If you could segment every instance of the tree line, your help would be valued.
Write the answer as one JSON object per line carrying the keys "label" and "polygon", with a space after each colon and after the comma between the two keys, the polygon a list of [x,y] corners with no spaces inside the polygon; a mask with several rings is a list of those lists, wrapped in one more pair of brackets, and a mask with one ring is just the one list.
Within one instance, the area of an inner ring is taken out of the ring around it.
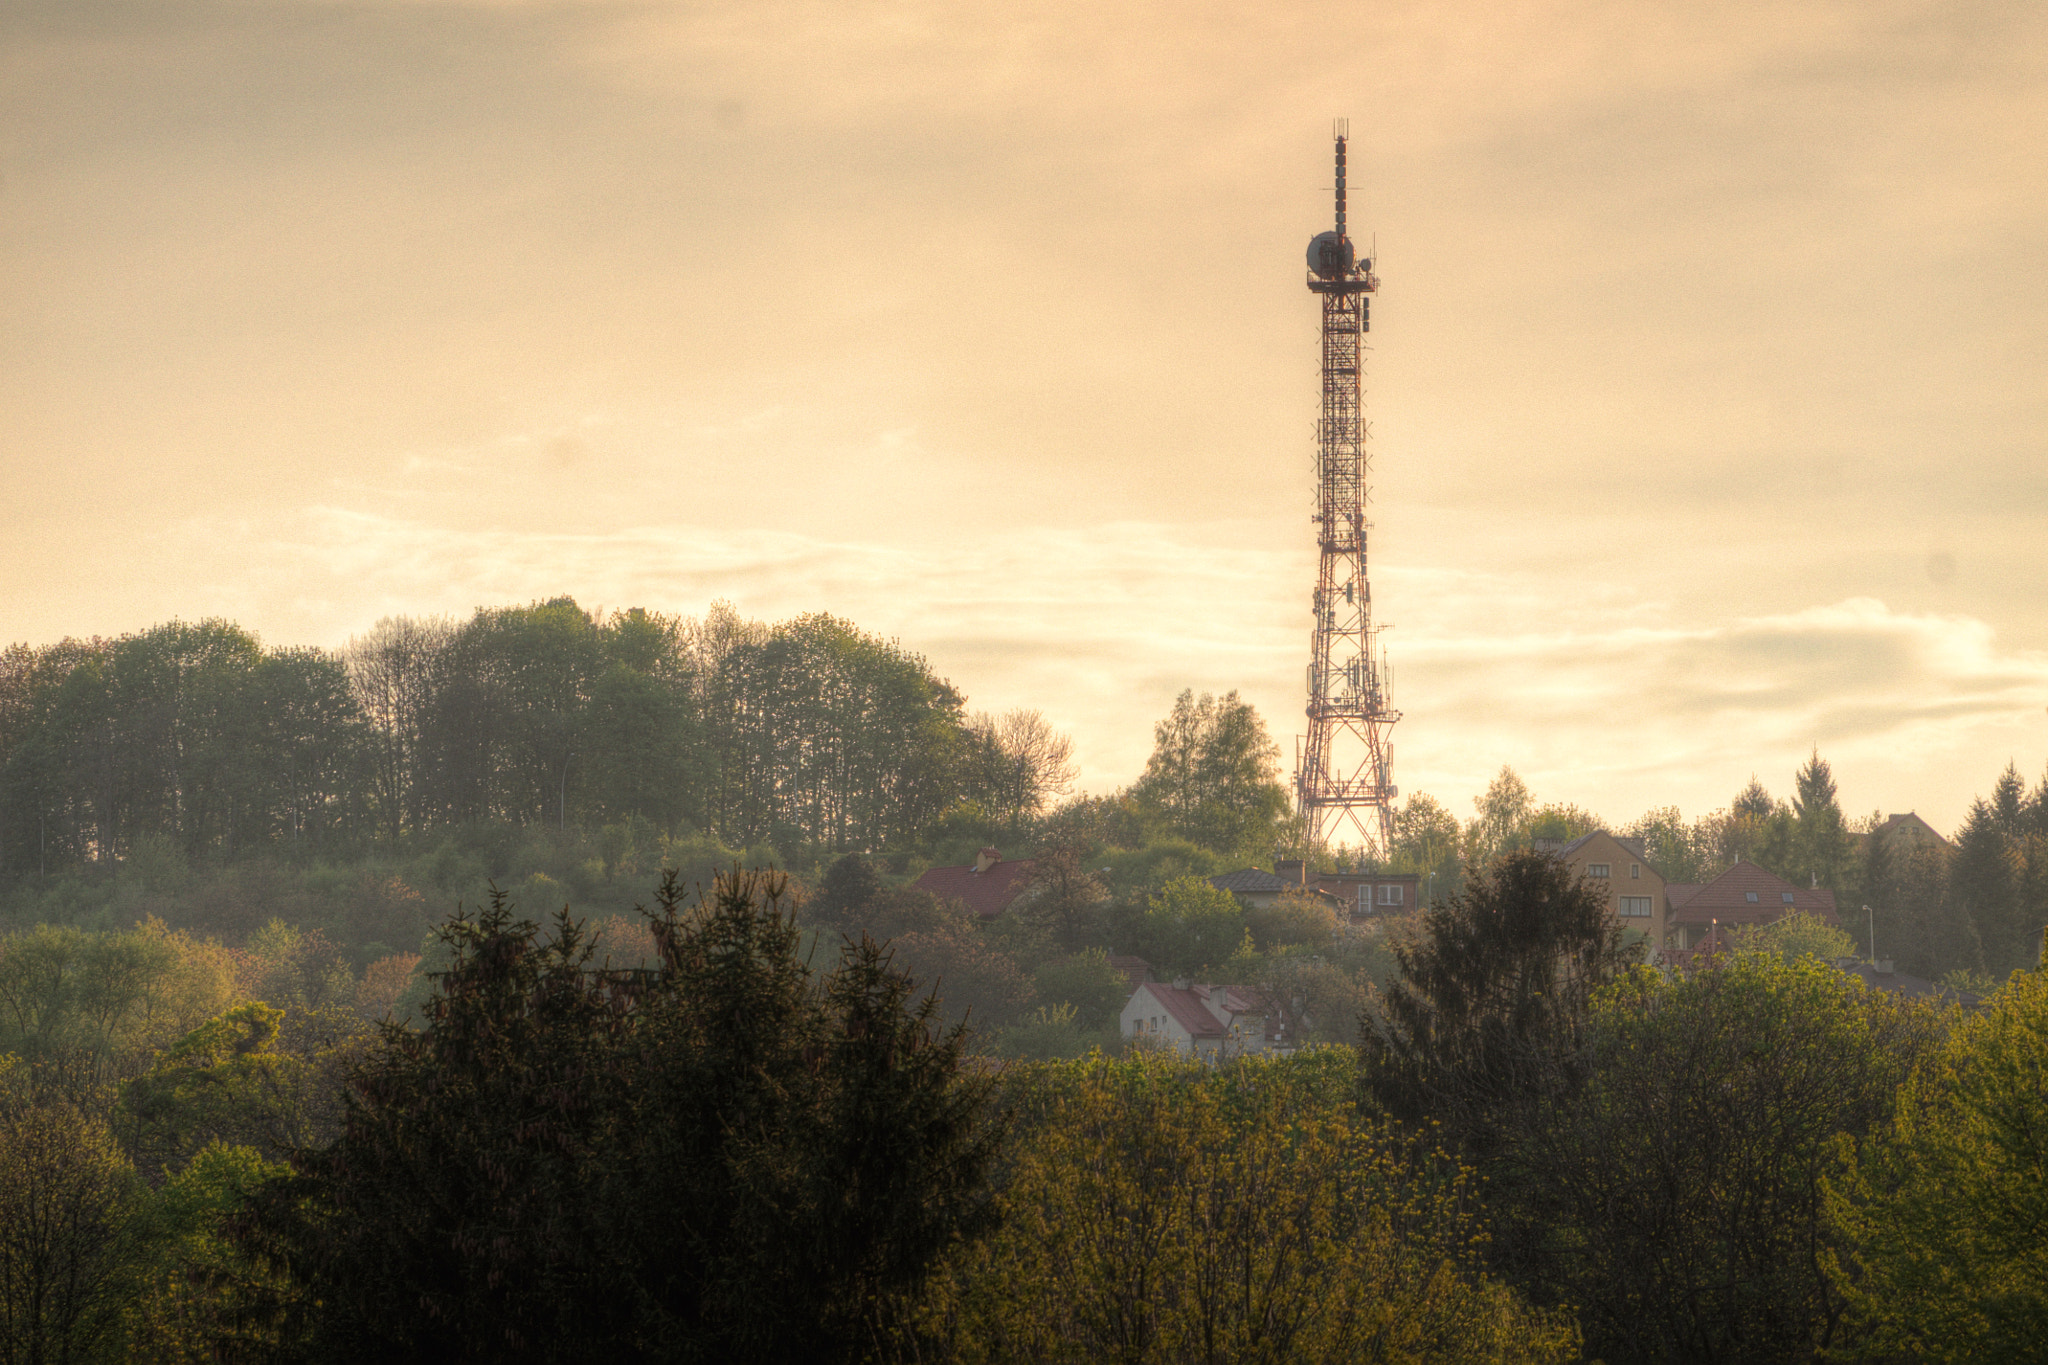
{"label": "tree line", "polygon": [[1940,844],[1883,836],[1886,814],[1845,815],[1831,765],[1817,751],[1795,772],[1789,797],[1777,798],[1754,775],[1725,807],[1688,821],[1675,806],[1654,808],[1632,820],[1614,823],[1571,803],[1539,802],[1513,768],[1504,767],[1474,803],[1476,815],[1466,822],[1425,793],[1410,797],[1397,814],[1391,869],[1433,876],[1436,893],[1449,896],[1461,889],[1465,873],[1506,851],[1574,838],[1597,829],[1643,840],[1647,862],[1669,883],[1704,883],[1744,859],[1792,882],[1834,890],[1845,928],[1865,955],[1875,951],[1909,973],[1982,991],[2035,960],[2048,910],[2048,774],[2030,791],[2012,763],[1996,777],[1989,795],[1973,801],[1961,826]]}
{"label": "tree line", "polygon": [[698,620],[636,609],[599,615],[564,597],[526,606],[480,609],[468,620],[389,618],[340,650],[270,649],[228,621],[172,622],[130,636],[11,647],[0,655],[0,869],[14,874],[118,863],[152,840],[168,840],[192,860],[224,861],[274,851],[336,855],[477,823],[565,827],[643,821],[662,833],[703,832],[737,848],[762,843],[829,850],[905,846],[951,811],[1011,822],[1036,812],[1071,784],[1071,744],[1033,711],[981,716],[917,654],[821,613],[774,625],[744,620],[722,603]]}

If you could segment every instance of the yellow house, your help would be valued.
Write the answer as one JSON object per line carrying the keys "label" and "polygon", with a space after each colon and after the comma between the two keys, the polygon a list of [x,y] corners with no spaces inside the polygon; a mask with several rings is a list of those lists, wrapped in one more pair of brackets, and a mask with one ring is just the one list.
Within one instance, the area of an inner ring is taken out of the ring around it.
{"label": "yellow house", "polygon": [[1669,916],[1664,881],[1648,863],[1641,839],[1617,837],[1605,831],[1596,831],[1569,842],[1553,851],[1577,875],[1594,887],[1604,887],[1609,911],[1625,929],[1639,930],[1647,936],[1652,953],[1666,945]]}

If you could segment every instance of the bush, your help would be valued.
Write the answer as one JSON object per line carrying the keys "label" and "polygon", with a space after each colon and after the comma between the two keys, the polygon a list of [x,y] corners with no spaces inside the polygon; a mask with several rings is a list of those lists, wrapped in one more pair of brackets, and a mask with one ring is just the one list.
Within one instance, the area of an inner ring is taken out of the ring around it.
{"label": "bush", "polygon": [[1011,1217],[997,1238],[956,1258],[949,1297],[926,1325],[959,1360],[1280,1361],[1284,1362],[1570,1360],[1575,1342],[1565,1322],[1530,1311],[1477,1267],[1471,1175],[1356,1114],[1344,1098],[1353,1061],[1340,1049],[1277,1060],[1244,1059],[1219,1069],[1153,1052],[1021,1068],[1006,1083],[1021,1122],[1005,1198]]}

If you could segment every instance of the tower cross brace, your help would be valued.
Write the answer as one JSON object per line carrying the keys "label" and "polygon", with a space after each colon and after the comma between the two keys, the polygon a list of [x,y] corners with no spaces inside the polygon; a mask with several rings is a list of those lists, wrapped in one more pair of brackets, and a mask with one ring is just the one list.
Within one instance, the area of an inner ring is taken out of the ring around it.
{"label": "tower cross brace", "polygon": [[1384,857],[1391,851],[1396,788],[1392,782],[1391,728],[1401,716],[1389,706],[1385,661],[1372,615],[1368,563],[1368,457],[1362,398],[1364,336],[1369,330],[1369,302],[1379,285],[1370,259],[1359,260],[1347,234],[1346,185],[1348,128],[1340,123],[1335,141],[1335,231],[1321,233],[1310,243],[1308,287],[1321,302],[1321,402],[1316,451],[1318,574],[1312,601],[1314,623],[1307,677],[1308,733],[1296,741],[1296,801],[1311,847],[1353,846],[1360,857]]}

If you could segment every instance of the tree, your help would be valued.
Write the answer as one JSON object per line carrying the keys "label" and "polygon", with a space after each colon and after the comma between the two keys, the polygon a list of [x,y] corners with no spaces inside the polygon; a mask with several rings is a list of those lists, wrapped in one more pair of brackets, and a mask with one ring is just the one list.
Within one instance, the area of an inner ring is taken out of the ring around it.
{"label": "tree", "polygon": [[341,653],[350,683],[367,728],[366,750],[372,800],[380,824],[393,842],[425,823],[425,811],[420,788],[427,728],[432,710],[436,658],[454,632],[453,624],[437,618],[381,618],[365,636],[351,638]]}
{"label": "tree", "polygon": [[1093,948],[1042,963],[1032,973],[1037,999],[1056,1005],[1073,1006],[1077,1028],[1097,1031],[1114,1028],[1134,989],[1124,974],[1111,965],[1105,950]]}
{"label": "tree", "polygon": [[1898,1090],[1891,1128],[1837,1139],[1838,1168],[1826,1184],[1830,1219],[1850,1245],[1829,1267],[1872,1339],[1872,1349],[1932,1361],[2024,1361],[2038,1356],[2048,1322],[2048,1141],[2048,972],[2017,972],[1983,1013],[1961,1020],[1933,1058]]}
{"label": "tree", "polygon": [[1394,842],[1389,863],[1391,870],[1436,878],[1429,891],[1447,898],[1456,894],[1460,887],[1462,831],[1454,814],[1426,793],[1411,794],[1396,813]]}
{"label": "tree", "polygon": [[1572,878],[1567,865],[1547,854],[1517,849],[1473,875],[1463,894],[1424,913],[1422,939],[1394,947],[1400,976],[1382,992],[1363,1050],[1365,1086],[1381,1105],[1402,1120],[1439,1119],[1477,1154],[1485,1155],[1499,1142],[1491,1114],[1506,1099],[1577,1049],[1592,996],[1640,954],[1624,946],[1621,927],[1608,916],[1605,893]]}
{"label": "tree", "polygon": [[1235,897],[1197,876],[1184,876],[1173,879],[1145,903],[1144,911],[1129,924],[1124,948],[1171,975],[1200,975],[1218,968],[1246,943],[1249,931],[1244,910]]}
{"label": "tree", "polygon": [[1099,942],[1103,909],[1110,896],[1102,880],[1084,865],[1085,848],[1054,844],[1041,849],[1033,861],[1027,890],[1009,912],[1049,938],[1062,952],[1075,953]]}
{"label": "tree", "polygon": [[963,915],[947,915],[939,924],[897,936],[890,945],[896,962],[933,992],[947,1021],[989,1032],[1012,1022],[1035,1002],[1032,980],[1015,957],[990,940],[989,935]]}
{"label": "tree", "polygon": [[562,914],[545,935],[497,894],[482,913],[443,926],[450,957],[418,1031],[387,1024],[381,1046],[356,1075],[343,1134],[329,1147],[293,1154],[294,1175],[262,1185],[236,1226],[243,1247],[296,1286],[277,1310],[317,1359],[614,1359],[648,1352],[697,1360],[856,1359],[918,1305],[940,1253],[983,1234],[992,1216],[985,1188],[996,1135],[984,1118],[985,1082],[963,1074],[963,1036],[938,1032],[934,1008],[870,941],[849,945],[832,971],[816,978],[801,962],[782,877],[732,874],[692,911],[666,875],[651,922],[661,966],[649,974],[593,971],[580,926]]}
{"label": "tree", "polygon": [[1807,956],[1832,965],[1835,959],[1855,956],[1855,940],[1842,929],[1810,913],[1801,911],[1788,914],[1772,923],[1735,930],[1730,939],[1736,951],[1754,951],[1773,954],[1789,964]]}
{"label": "tree", "polygon": [[1525,839],[1525,828],[1534,809],[1534,802],[1527,786],[1512,768],[1504,765],[1483,794],[1474,801],[1480,815],[1467,827],[1466,854],[1469,865],[1483,866],[1501,853],[1518,846]]}
{"label": "tree", "polygon": [[1277,896],[1265,907],[1247,905],[1244,909],[1245,922],[1256,950],[1269,953],[1292,946],[1327,947],[1336,935],[1338,926],[1336,913],[1323,897],[1291,889]]}
{"label": "tree", "polygon": [[1824,1271],[1829,1240],[1820,1184],[1836,1134],[1867,1134],[1883,1123],[1898,1087],[1940,1034],[1935,1011],[1862,983],[1811,957],[1789,964],[1770,954],[1738,954],[1714,968],[1668,977],[1642,967],[1596,997],[1580,1054],[1545,1085],[1527,1087],[1504,1124],[1514,1141],[1491,1168],[1497,1260],[1540,1301],[1577,1304],[1590,1356],[1611,1360],[1810,1361],[1854,1343],[1844,1331],[1844,1300]]}
{"label": "tree", "polygon": [[1837,797],[1836,786],[1828,763],[1819,756],[1816,748],[1795,776],[1796,793],[1792,803],[1795,825],[1793,857],[1798,871],[1804,872],[1811,884],[1842,889],[1846,875],[1852,870],[1852,843]]}
{"label": "tree", "polygon": [[1040,711],[1019,707],[994,718],[980,713],[967,720],[968,741],[979,756],[978,771],[968,788],[984,804],[998,824],[1009,828],[1044,811],[1046,807],[1071,790],[1076,771],[1071,738],[1055,731]]}
{"label": "tree", "polygon": [[1007,1099],[1022,1117],[1006,1197],[1013,1215],[1001,1234],[956,1262],[933,1354],[963,1359],[1289,1362],[1572,1360],[1572,1334],[1561,1319],[1533,1313],[1478,1271],[1472,1252],[1480,1231],[1466,1195],[1471,1175],[1356,1114],[1345,1098],[1345,1058],[1333,1049],[1280,1060],[1241,1059],[1221,1069],[1155,1052],[1115,1062],[1098,1056],[1012,1071]]}
{"label": "tree", "polygon": [[144,1249],[138,1216],[143,1196],[140,1182],[101,1121],[67,1102],[36,1104],[15,1092],[0,1097],[0,1360],[11,1362],[61,1362],[93,1359],[116,1337],[133,1270]]}
{"label": "tree", "polygon": [[1677,807],[1653,808],[1620,831],[1623,836],[1642,839],[1645,846],[1645,860],[1668,883],[1701,883],[1711,878],[1698,834],[1707,826],[1704,821],[1688,827]]}
{"label": "tree", "polygon": [[1287,789],[1279,780],[1279,750],[1256,711],[1233,691],[1220,698],[1183,690],[1168,716],[1155,726],[1155,749],[1130,795],[1144,816],[1163,830],[1231,858],[1262,860],[1281,839],[1290,810]]}

